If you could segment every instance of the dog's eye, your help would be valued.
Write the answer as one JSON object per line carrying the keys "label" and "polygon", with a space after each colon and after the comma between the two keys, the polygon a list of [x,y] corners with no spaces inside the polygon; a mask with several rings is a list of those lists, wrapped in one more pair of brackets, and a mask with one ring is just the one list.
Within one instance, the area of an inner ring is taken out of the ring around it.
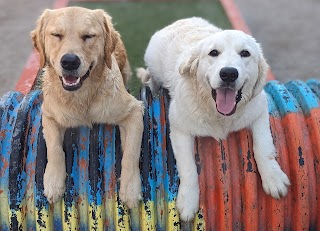
{"label": "dog's eye", "polygon": [[52,36],[56,37],[60,40],[61,40],[63,36],[61,35],[63,34],[55,33],[51,33]]}
{"label": "dog's eye", "polygon": [[83,41],[87,41],[87,40],[92,38],[96,36],[92,34],[87,34],[82,36]]}
{"label": "dog's eye", "polygon": [[215,50],[212,50],[209,54],[210,56],[215,57],[219,55],[220,54],[219,51]]}
{"label": "dog's eye", "polygon": [[249,57],[250,55],[249,51],[245,50],[243,50],[240,52],[240,56],[243,57]]}

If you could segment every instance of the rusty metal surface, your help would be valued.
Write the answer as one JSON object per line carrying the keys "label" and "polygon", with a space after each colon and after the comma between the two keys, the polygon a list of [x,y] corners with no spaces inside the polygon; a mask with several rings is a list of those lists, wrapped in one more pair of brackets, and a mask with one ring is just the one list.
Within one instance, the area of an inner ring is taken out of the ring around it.
{"label": "rusty metal surface", "polygon": [[20,93],[11,92],[1,98],[0,105],[0,230],[171,230],[316,230],[320,230],[320,171],[319,167],[320,149],[320,82],[314,79],[307,82],[293,81],[284,85],[274,81],[268,83],[265,88],[268,96],[271,128],[278,155],[278,161],[291,180],[288,196],[280,200],[275,200],[263,192],[261,181],[253,156],[251,133],[247,129],[229,135],[228,139],[218,142],[211,138],[196,138],[195,151],[200,182],[200,210],[193,223],[181,223],[175,205],[179,182],[170,140],[167,114],[169,99],[166,91],[161,91],[160,96],[153,98],[149,90],[145,88],[141,90],[141,97],[146,106],[144,121],[145,126],[140,163],[143,193],[143,200],[138,208],[129,211],[118,198],[121,156],[120,139],[117,127],[99,124],[90,129],[83,127],[66,130],[64,146],[67,169],[66,190],[63,200],[50,206],[43,194],[43,175],[46,164],[46,147],[42,136],[41,115],[40,109],[42,98],[40,91],[34,91],[24,96]]}

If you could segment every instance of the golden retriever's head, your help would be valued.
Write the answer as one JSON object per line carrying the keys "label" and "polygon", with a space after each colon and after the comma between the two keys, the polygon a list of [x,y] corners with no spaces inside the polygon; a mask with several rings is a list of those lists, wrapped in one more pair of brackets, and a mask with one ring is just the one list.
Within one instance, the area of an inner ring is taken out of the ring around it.
{"label": "golden retriever's head", "polygon": [[98,66],[107,65],[111,69],[111,55],[119,38],[119,34],[114,29],[111,21],[111,17],[106,14],[103,10],[93,10],[77,7],[67,7],[62,9],[52,10],[46,10],[38,20],[36,28],[31,34],[34,46],[40,54],[40,64],[41,68],[46,66],[53,69],[57,75],[61,80],[63,88],[70,91],[76,90],[80,88],[84,80],[89,77],[92,70]]}
{"label": "golden retriever's head", "polygon": [[198,81],[202,82],[211,93],[216,104],[216,108],[218,112],[224,115],[232,115],[236,110],[237,104],[240,102],[244,103],[261,92],[265,83],[268,66],[263,56],[260,45],[251,36],[236,30],[226,30],[218,32],[204,40],[202,43],[190,52],[185,62],[180,65],[179,71],[181,75],[191,77],[196,77]]}

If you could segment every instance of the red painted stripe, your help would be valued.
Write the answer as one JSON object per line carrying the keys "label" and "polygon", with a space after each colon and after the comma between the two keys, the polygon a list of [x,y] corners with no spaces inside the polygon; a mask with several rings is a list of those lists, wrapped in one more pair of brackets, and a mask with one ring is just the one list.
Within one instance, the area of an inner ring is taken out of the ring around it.
{"label": "red painted stripe", "polygon": [[[16,90],[25,94],[29,92],[31,90],[36,78],[37,74],[39,70],[39,58],[38,53],[35,49],[30,55],[23,70],[19,80],[16,85]],[[56,0],[53,5],[53,9],[65,7],[69,4],[69,0]]]}

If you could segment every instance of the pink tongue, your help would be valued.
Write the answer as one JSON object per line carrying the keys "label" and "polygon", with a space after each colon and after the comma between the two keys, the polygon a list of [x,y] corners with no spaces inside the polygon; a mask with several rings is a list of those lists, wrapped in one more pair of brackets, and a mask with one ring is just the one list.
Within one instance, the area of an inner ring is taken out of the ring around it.
{"label": "pink tongue", "polygon": [[68,75],[70,76],[65,76],[64,79],[65,79],[67,83],[75,83],[77,81],[78,77],[76,76]]}
{"label": "pink tongue", "polygon": [[236,91],[231,89],[227,89],[229,88],[225,89],[216,89],[217,96],[216,97],[216,102],[217,110],[221,113],[225,115],[227,115],[231,113],[234,108],[236,104]]}

